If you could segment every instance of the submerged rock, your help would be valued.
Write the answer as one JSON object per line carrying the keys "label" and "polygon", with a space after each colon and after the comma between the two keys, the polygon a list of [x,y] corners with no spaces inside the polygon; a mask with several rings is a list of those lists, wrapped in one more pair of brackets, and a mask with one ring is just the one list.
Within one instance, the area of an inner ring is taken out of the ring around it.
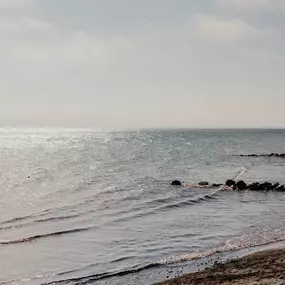
{"label": "submerged rock", "polygon": [[224,185],[222,184],[218,184],[214,183],[213,185],[212,183],[212,187],[220,187]]}
{"label": "submerged rock", "polygon": [[280,186],[280,184],[278,183],[276,183],[272,185],[272,190],[276,190],[275,189]]}
{"label": "submerged rock", "polygon": [[249,190],[253,190],[254,191],[259,190],[259,184],[260,183],[256,182],[254,183],[253,183],[249,185],[248,185],[247,189]]}
{"label": "submerged rock", "polygon": [[[281,185],[278,183],[263,182],[263,183],[256,182],[249,184],[248,184],[242,180],[235,182],[234,180],[230,179],[226,181],[226,185],[234,190],[240,190],[261,191],[268,191],[285,192],[285,185]],[[197,184],[200,186],[207,186],[215,188],[223,186],[225,184],[219,184],[215,183],[211,184],[206,181],[202,181]],[[183,186],[182,182],[178,180],[174,180],[171,184],[173,186]]]}
{"label": "submerged rock", "polygon": [[181,186],[182,184],[180,181],[176,180],[175,180],[170,184],[173,186]]}
{"label": "submerged rock", "polygon": [[236,185],[236,184],[234,180],[229,179],[229,180],[226,181],[226,185],[229,187],[237,186]]}
{"label": "submerged rock", "polygon": [[236,184],[236,185],[238,189],[239,190],[243,190],[247,189],[247,185],[244,181],[240,180],[242,181],[238,181]]}
{"label": "submerged rock", "polygon": [[261,183],[259,186],[259,189],[257,189],[263,191],[268,190],[266,191],[271,190],[272,190],[272,183],[267,182],[263,182],[265,183]]}
{"label": "submerged rock", "polygon": [[208,182],[204,181],[200,182],[197,184],[200,186],[207,186],[210,184]]}
{"label": "submerged rock", "polygon": [[285,192],[285,186],[283,185],[278,186],[275,190],[275,191],[280,192]]}
{"label": "submerged rock", "polygon": [[237,156],[242,157],[264,157],[271,158],[269,157],[285,158],[285,153],[279,153],[281,154],[275,153],[272,153],[268,154],[241,154]]}

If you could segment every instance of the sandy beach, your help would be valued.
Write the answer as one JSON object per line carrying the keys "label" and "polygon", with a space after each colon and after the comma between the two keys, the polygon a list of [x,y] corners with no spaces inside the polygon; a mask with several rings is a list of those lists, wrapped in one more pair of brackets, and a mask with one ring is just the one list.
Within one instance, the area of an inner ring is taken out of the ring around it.
{"label": "sandy beach", "polygon": [[256,285],[263,284],[278,285],[285,284],[285,249],[280,249],[278,250],[268,250],[253,254],[237,260],[231,261],[225,264],[220,264],[208,269],[193,274],[189,274],[181,277],[156,284],[157,285],[180,285],[197,284],[201,285],[232,284],[243,284]]}

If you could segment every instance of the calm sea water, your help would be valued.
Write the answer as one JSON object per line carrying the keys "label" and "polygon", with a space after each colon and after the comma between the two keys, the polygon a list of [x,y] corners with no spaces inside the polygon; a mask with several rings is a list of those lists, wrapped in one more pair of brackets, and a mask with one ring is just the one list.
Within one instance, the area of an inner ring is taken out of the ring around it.
{"label": "calm sea water", "polygon": [[[209,188],[198,188],[193,185],[202,180],[220,184],[238,175],[246,181],[267,181],[285,183],[285,158],[248,158],[235,156],[236,154],[285,152],[285,130],[221,130],[213,131],[169,130],[112,132],[39,130],[35,131],[1,130],[0,138],[0,284],[150,284],[159,280],[193,270],[211,262],[229,257],[234,251],[285,240],[285,193],[277,193],[221,191]],[[173,187],[169,184],[176,178],[185,182],[185,187]]]}

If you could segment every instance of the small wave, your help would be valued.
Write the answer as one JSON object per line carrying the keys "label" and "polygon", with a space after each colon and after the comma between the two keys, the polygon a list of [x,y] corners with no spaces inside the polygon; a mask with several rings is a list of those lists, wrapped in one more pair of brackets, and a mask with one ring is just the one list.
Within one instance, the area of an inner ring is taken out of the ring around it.
{"label": "small wave", "polygon": [[205,202],[209,200],[213,200],[217,198],[218,194],[216,191],[215,193],[204,195],[200,197],[194,199],[190,199],[188,200],[175,203],[159,207],[154,210],[157,211],[162,211],[173,208],[180,208],[189,205],[197,204],[203,202]]}
{"label": "small wave", "polygon": [[[33,220],[39,217],[43,217],[50,213],[53,208],[52,208],[50,209],[46,209],[41,211],[37,213],[32,214],[24,216],[16,217],[6,220],[0,222],[1,225],[12,224],[20,221],[31,220],[31,219]],[[60,207],[62,208],[54,208],[55,209],[64,209],[64,207]]]}
{"label": "small wave", "polygon": [[74,273],[78,271],[77,269],[70,269],[72,270],[63,271],[58,273],[39,275],[37,275],[30,277],[19,279],[14,279],[6,281],[0,282],[0,285],[10,285],[26,283],[29,284],[33,284],[33,281],[45,279],[53,278],[53,279],[63,275],[70,274]]}
{"label": "small wave", "polygon": [[247,173],[247,169],[244,165],[242,168],[234,178],[234,180],[238,180],[246,171]]}
{"label": "small wave", "polygon": [[43,283],[43,285],[64,284],[64,283],[73,282],[79,282],[78,284],[82,285],[86,284],[90,284],[90,282],[116,277],[125,276],[131,274],[137,273],[142,271],[145,270],[157,267],[159,267],[163,266],[163,264],[157,263],[150,263],[148,265],[136,268],[133,268],[121,271],[113,272],[108,272],[86,276],[76,278],[72,278],[54,281],[46,283]]}
{"label": "small wave", "polygon": [[79,217],[81,215],[77,214],[72,215],[63,216],[51,217],[42,219],[38,219],[34,221],[36,222],[40,222],[38,223],[44,222],[57,221],[62,220],[66,220]]}
{"label": "small wave", "polygon": [[28,216],[17,217],[7,220],[0,222],[2,225],[13,223],[21,221],[28,219],[30,219],[34,217],[33,215],[26,215]]}
{"label": "small wave", "polygon": [[[95,281],[101,280],[138,273],[142,271],[154,268],[158,268],[162,267],[166,265],[171,265],[190,261],[209,257],[220,253],[224,253],[236,251],[253,248],[255,247],[268,245],[273,243],[280,242],[285,240],[285,237],[282,233],[280,236],[280,231],[284,232],[284,229],[277,229],[272,231],[268,229],[269,230],[257,233],[253,236],[247,237],[249,236],[245,235],[237,239],[232,239],[227,241],[223,244],[219,246],[206,250],[202,251],[189,253],[165,259],[158,262],[148,264],[145,266],[137,267],[135,266],[132,268],[121,271],[113,272],[108,272],[80,277],[60,280],[54,281],[49,283],[45,283],[45,285],[59,284],[63,284],[71,282],[75,282],[81,285],[85,284],[89,284]],[[112,262],[117,262],[122,261],[129,258],[122,257]],[[267,234],[270,233],[271,235],[269,240]]]}
{"label": "small wave", "polygon": [[[96,200],[98,200],[100,196],[103,196],[107,194],[111,194],[113,195],[118,192],[125,191],[124,188],[128,187],[131,185],[138,185],[136,184],[147,186],[152,185],[152,183],[157,183],[162,184],[163,182],[156,179],[152,177],[145,177],[143,178],[139,178],[135,180],[129,180],[122,184],[115,187],[108,187],[107,190],[102,191],[95,194],[86,198],[84,201],[80,201],[76,203],[69,205],[51,208],[46,209],[37,213],[29,215],[19,217],[15,217],[4,221],[0,221],[0,225],[6,225],[28,220],[32,220],[33,222],[37,219],[41,221],[40,217],[44,217],[49,214],[56,213],[60,211],[73,210],[71,209],[82,207],[80,206],[85,206],[92,203]],[[82,213],[86,214],[90,211],[82,211]],[[45,221],[45,218],[42,219]]]}
{"label": "small wave", "polygon": [[[271,231],[269,230],[258,233],[256,235],[248,237],[249,236],[245,235],[237,239],[232,239],[227,241],[223,244],[219,246],[209,249],[202,251],[188,253],[166,259],[161,261],[162,264],[174,264],[204,258],[215,255],[215,254],[231,252],[263,246],[279,242],[285,241],[285,237],[284,233],[280,235],[280,231],[284,231],[284,229],[278,229]],[[270,237],[266,236],[270,233]]]}
{"label": "small wave", "polygon": [[163,204],[171,203],[172,201],[172,203],[178,198],[174,197],[171,197],[167,198],[159,198],[148,201],[147,201],[144,203],[148,206],[147,207],[157,206]]}
{"label": "small wave", "polygon": [[[156,214],[158,212],[162,211],[164,212],[173,209],[179,209],[183,207],[211,201],[217,199],[220,191],[224,190],[222,189],[209,194],[203,195],[197,198],[194,198],[186,200],[178,201],[164,205],[159,206],[145,211],[143,212],[139,212],[135,214],[133,213],[124,217],[116,219],[115,220],[111,222],[114,223],[121,222],[131,220],[129,219],[134,219],[147,216]],[[134,212],[134,209],[132,209],[132,212]],[[125,211],[128,212],[130,211]]]}
{"label": "small wave", "polygon": [[70,234],[80,232],[87,231],[95,227],[87,227],[85,228],[74,229],[68,230],[55,232],[44,234],[36,235],[28,237],[16,239],[14,240],[0,240],[0,245],[8,245],[24,243],[31,242],[40,239],[57,236],[68,234]]}
{"label": "small wave", "polygon": [[11,225],[2,227],[0,227],[0,231],[6,230],[13,229],[21,228],[35,223],[41,223],[46,222],[59,221],[71,219],[76,218],[80,216],[79,214],[73,214],[75,215],[61,216],[55,217],[51,217],[43,219],[36,219],[29,222],[24,223],[15,225]]}
{"label": "small wave", "polygon": [[115,259],[116,260],[111,261],[111,263],[116,263],[131,259],[132,258],[135,256],[126,256],[128,257],[123,257]]}

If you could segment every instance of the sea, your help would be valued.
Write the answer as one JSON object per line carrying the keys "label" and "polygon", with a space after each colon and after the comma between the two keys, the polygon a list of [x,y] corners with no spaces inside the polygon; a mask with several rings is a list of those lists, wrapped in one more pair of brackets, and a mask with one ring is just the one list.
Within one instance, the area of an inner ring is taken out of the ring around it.
{"label": "sea", "polygon": [[[227,179],[241,179],[247,182],[264,181],[285,183],[285,159],[280,157],[242,157],[238,155],[280,153],[285,153],[285,130],[138,130],[114,131],[67,129],[0,129],[0,284],[46,284],[147,285],[190,272],[194,272],[217,263],[241,256],[262,248],[282,244],[285,239],[285,192],[236,191],[220,187],[201,187],[197,184],[201,181],[224,184]],[[184,183],[181,187],[171,186],[171,182],[177,179]]]}

